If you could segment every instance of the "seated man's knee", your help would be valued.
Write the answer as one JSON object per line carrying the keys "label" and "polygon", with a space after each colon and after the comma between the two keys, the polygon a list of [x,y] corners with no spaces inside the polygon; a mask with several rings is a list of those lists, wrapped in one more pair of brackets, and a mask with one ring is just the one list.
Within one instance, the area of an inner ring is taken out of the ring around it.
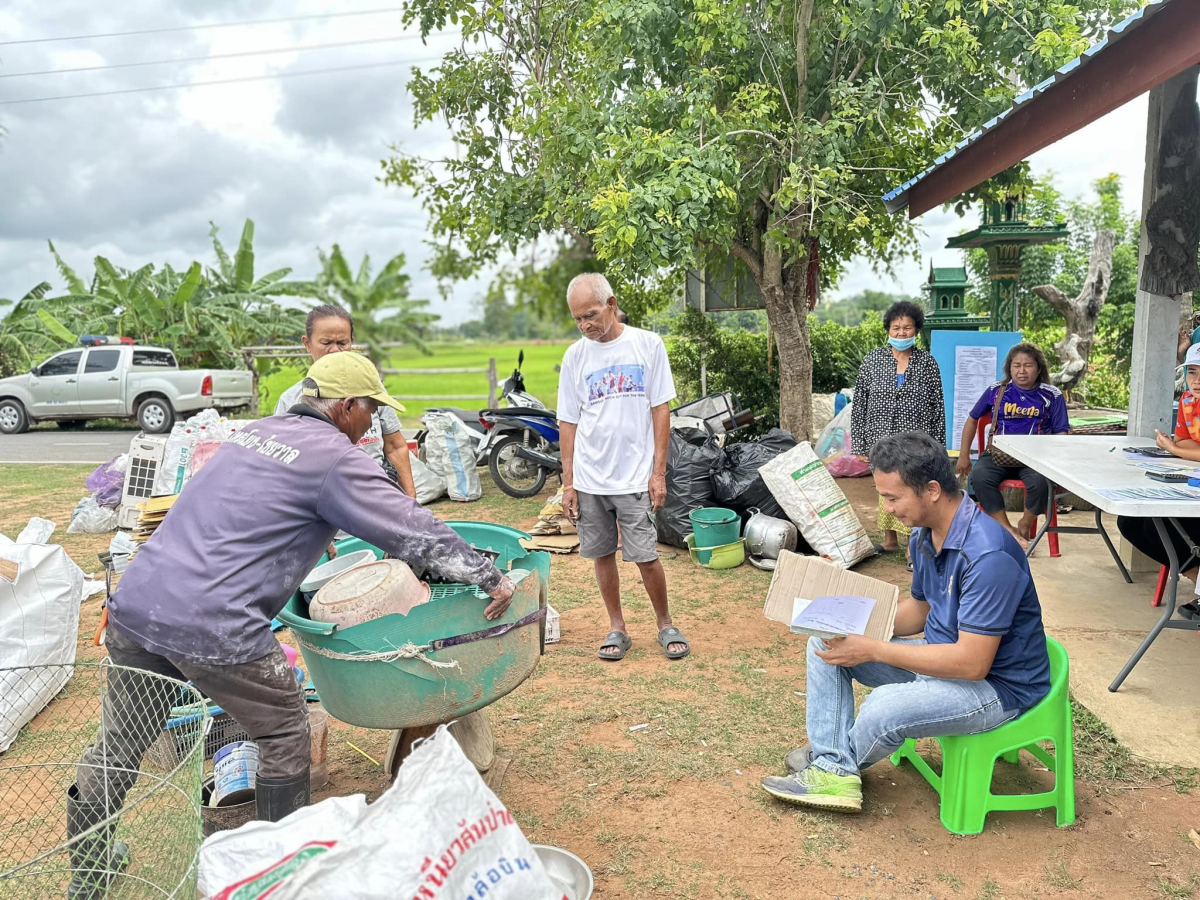
{"label": "seated man's knee", "polygon": [[808,639],[806,650],[806,657],[807,663],[810,667],[815,664],[823,666],[828,665],[821,657],[816,654],[819,652],[825,652],[829,649],[822,639],[814,636]]}
{"label": "seated man's knee", "polygon": [[889,712],[890,706],[885,688],[877,688],[862,703],[848,736],[857,761],[865,766],[880,758],[880,750],[889,753],[904,743],[903,725]]}

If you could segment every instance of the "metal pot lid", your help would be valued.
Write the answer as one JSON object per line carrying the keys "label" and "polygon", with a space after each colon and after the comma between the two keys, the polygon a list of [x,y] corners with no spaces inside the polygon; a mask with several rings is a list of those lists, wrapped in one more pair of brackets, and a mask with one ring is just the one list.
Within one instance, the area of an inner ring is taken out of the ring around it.
{"label": "metal pot lid", "polygon": [[748,558],[751,565],[761,570],[768,571],[772,571],[776,569],[777,565],[777,559],[758,557],[753,555]]}

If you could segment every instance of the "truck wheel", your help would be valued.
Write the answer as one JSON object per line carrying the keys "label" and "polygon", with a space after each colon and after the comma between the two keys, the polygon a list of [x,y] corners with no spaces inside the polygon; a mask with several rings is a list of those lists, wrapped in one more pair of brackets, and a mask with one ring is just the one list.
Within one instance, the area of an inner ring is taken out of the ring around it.
{"label": "truck wheel", "polygon": [[138,421],[143,431],[148,434],[162,434],[171,431],[174,419],[174,413],[168,401],[158,397],[152,397],[143,401],[138,410]]}
{"label": "truck wheel", "polygon": [[81,430],[85,428],[88,420],[80,419],[73,419],[71,420],[60,420],[56,423],[58,427],[63,430]]}
{"label": "truck wheel", "polygon": [[26,432],[29,427],[29,419],[23,406],[18,400],[8,400],[0,401],[0,433],[9,434],[18,434]]}

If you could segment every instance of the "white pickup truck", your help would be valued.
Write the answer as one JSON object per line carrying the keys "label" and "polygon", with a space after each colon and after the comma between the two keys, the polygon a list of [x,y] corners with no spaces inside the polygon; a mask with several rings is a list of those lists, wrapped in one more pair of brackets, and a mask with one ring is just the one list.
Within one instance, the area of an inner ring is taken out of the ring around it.
{"label": "white pickup truck", "polygon": [[246,370],[180,369],[170,349],[125,344],[75,348],[55,354],[26,374],[0,379],[0,434],[17,434],[26,431],[32,423],[45,420],[55,421],[62,427],[75,427],[92,418],[136,418],[144,432],[155,434],[169,432],[177,415],[188,415],[205,408],[230,409],[250,404],[252,397],[252,374]]}

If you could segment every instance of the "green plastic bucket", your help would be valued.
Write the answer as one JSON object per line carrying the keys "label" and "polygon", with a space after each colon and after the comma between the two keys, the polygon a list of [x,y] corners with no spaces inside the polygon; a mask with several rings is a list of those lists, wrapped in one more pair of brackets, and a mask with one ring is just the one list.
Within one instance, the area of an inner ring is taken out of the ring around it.
{"label": "green plastic bucket", "polygon": [[695,537],[695,545],[697,549],[707,549],[726,545],[737,541],[741,535],[741,521],[737,513],[727,508],[712,507],[692,510],[689,515]]}
{"label": "green plastic bucket", "polygon": [[[496,565],[514,580],[516,588],[511,605],[502,618],[490,621],[483,616],[489,598],[471,585],[431,585],[432,601],[414,608],[406,615],[393,614],[345,628],[308,619],[307,605],[297,591],[277,617],[290,628],[326,710],[338,720],[366,728],[397,729],[445,723],[488,705],[513,690],[533,672],[544,645],[544,612],[548,601],[550,554],[524,550],[519,541],[528,536],[515,529],[488,523],[447,522],[468,544],[497,553]],[[435,649],[429,645],[508,624],[511,628],[503,633]],[[369,548],[381,559],[383,552],[358,538],[336,542],[339,553]],[[392,654],[408,645],[424,649],[410,657],[366,660],[354,658],[369,654]]]}

